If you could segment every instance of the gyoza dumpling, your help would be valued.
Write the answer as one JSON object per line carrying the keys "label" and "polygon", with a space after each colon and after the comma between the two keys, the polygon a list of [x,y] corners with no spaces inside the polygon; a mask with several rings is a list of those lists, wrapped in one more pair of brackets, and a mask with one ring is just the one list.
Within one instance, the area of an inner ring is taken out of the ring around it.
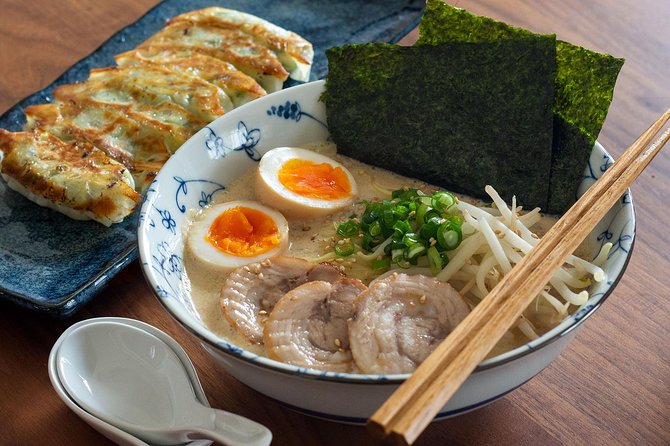
{"label": "gyoza dumpling", "polygon": [[151,105],[167,101],[173,102],[183,107],[199,119],[210,122],[234,108],[230,99],[223,90],[208,82],[196,77],[175,72],[153,65],[139,65],[124,67],[111,67],[91,70],[88,82],[99,82],[108,87],[115,87],[130,92],[135,101]]}
{"label": "gyoza dumpling", "polygon": [[173,47],[166,46],[158,48],[151,47],[132,50],[115,56],[117,64],[121,66],[127,66],[141,64],[155,64],[166,69],[198,77],[219,87],[230,97],[234,105],[238,106],[257,98],[266,95],[266,91],[252,78],[235,67],[231,63],[202,54],[189,47]]}
{"label": "gyoza dumpling", "polygon": [[[170,101],[150,91],[137,91],[96,81],[88,81],[80,83],[61,85],[54,90],[53,97],[56,102],[61,103],[89,104],[93,102],[97,103],[101,106],[108,106],[121,109],[131,119],[146,119],[154,125],[159,126],[163,125],[171,135],[166,141],[171,152],[175,151],[196,132],[210,122],[199,119],[181,106]],[[135,98],[139,99],[145,102],[138,102]]]}
{"label": "gyoza dumpling", "polygon": [[239,29],[252,36],[257,42],[261,43],[275,52],[286,70],[290,73],[291,78],[300,81],[308,81],[313,57],[313,49],[312,44],[297,34],[280,27],[256,16],[238,11],[219,7],[210,7],[204,9],[188,12],[175,17],[168,21],[169,24],[180,22],[189,22],[201,24],[212,25],[223,28],[234,29]]}
{"label": "gyoza dumpling", "polygon": [[283,83],[288,77],[288,73],[283,67],[276,54],[266,47],[254,41],[253,37],[238,29],[225,29],[210,25],[182,21],[169,25],[146,40],[138,48],[148,48],[153,47],[159,49],[167,46],[171,48],[192,48],[196,51],[231,63],[237,68],[253,78],[268,92],[278,91],[283,87]]}
{"label": "gyoza dumpling", "polygon": [[132,212],[141,200],[141,195],[134,190],[133,178],[123,165],[106,156],[104,152],[85,142],[65,143],[55,136],[45,132],[9,132],[0,128],[0,151],[3,155],[0,173],[8,186],[39,205],[51,208],[72,218],[81,220],[92,219],[107,226],[121,221]]}
{"label": "gyoza dumpling", "polygon": [[158,122],[149,123],[139,115],[130,120],[123,107],[88,100],[77,104],[69,102],[57,104],[45,104],[29,106],[25,111],[27,121],[25,130],[41,129],[55,135],[65,142],[84,140],[89,142],[102,150],[113,159],[123,164],[133,174],[136,190],[143,192],[155,177],[157,173],[170,156],[166,140],[171,138],[169,130],[165,129],[165,124]]}

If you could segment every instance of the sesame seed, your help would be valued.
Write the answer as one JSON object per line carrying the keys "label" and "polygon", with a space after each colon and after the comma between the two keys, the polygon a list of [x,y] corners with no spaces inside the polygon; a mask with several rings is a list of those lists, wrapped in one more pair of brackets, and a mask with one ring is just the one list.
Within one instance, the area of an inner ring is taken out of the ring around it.
{"label": "sesame seed", "polygon": [[419,301],[422,305],[423,304],[426,302],[426,295],[422,295],[419,299]]}
{"label": "sesame seed", "polygon": [[258,274],[258,278],[262,280],[263,278],[264,280],[264,276],[262,272],[259,272]]}
{"label": "sesame seed", "polygon": [[342,344],[339,338],[336,338],[334,341],[335,345],[339,347],[341,347]]}
{"label": "sesame seed", "polygon": [[249,266],[245,265],[243,268],[244,271],[249,272],[250,272],[250,270]]}
{"label": "sesame seed", "polygon": [[259,311],[259,315],[266,315],[268,314],[267,311],[262,309],[262,310]]}

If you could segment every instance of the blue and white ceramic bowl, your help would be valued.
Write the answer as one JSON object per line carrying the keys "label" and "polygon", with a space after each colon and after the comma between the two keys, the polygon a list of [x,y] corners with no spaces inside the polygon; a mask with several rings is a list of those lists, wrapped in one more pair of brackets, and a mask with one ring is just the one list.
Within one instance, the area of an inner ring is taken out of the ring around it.
{"label": "blue and white ceramic bowl", "polygon": [[[280,146],[295,146],[327,139],[329,134],[326,124],[325,107],[318,99],[324,88],[323,80],[283,90],[248,104],[225,115],[197,133],[166,163],[150,189],[141,210],[139,230],[139,253],[146,278],[165,308],[187,329],[200,340],[205,349],[232,375],[249,386],[288,406],[308,414],[346,422],[364,422],[408,375],[362,375],[316,371],[285,364],[259,356],[229,343],[208,330],[194,310],[189,289],[182,281],[183,242],[181,228],[187,210],[206,206],[212,198],[245,171],[255,165],[267,150]],[[442,410],[439,417],[454,416],[488,404],[529,380],[559,355],[576,333],[576,328],[602,304],[624,272],[633,245],[635,221],[630,192],[627,192],[588,237],[591,255],[595,256],[602,244],[610,241],[614,245],[604,267],[608,280],[594,286],[587,305],[542,337],[516,349],[483,362]],[[613,162],[601,145],[595,144],[580,190],[582,194]]]}

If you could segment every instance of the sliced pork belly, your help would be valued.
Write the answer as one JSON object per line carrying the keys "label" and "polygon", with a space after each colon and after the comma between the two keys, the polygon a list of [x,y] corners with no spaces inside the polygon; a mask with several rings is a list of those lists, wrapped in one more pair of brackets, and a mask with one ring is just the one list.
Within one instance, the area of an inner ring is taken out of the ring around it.
{"label": "sliced pork belly", "polygon": [[351,372],[353,368],[352,356],[349,346],[347,321],[353,316],[354,308],[353,303],[358,294],[368,288],[358,280],[350,278],[342,278],[332,283],[323,281],[310,281],[288,292],[276,303],[264,327],[264,342],[269,357],[291,364],[322,370],[345,372]]}
{"label": "sliced pork belly", "polygon": [[457,291],[447,283],[422,275],[395,274],[373,283],[371,287],[356,298],[354,315],[349,326],[349,340],[354,360],[359,369],[365,373],[382,374],[411,373],[469,313],[469,307]]}
{"label": "sliced pork belly", "polygon": [[[311,280],[310,273],[317,267],[318,275],[312,277],[324,278],[331,277],[338,281],[342,275],[332,266],[316,266],[312,263],[298,258],[279,256],[263,262],[247,265],[232,272],[224,284],[221,294],[221,303],[223,314],[235,329],[252,342],[257,343],[263,343],[263,325],[278,300],[288,291]],[[326,272],[323,268],[333,268],[338,274]]]}

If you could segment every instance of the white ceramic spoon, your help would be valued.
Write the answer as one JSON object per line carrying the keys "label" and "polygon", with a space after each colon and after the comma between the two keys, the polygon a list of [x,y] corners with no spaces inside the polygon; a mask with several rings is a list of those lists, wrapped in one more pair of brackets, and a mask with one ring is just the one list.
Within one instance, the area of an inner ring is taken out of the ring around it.
{"label": "white ceramic spoon", "polygon": [[[84,320],[74,324],[62,333],[58,340],[53,344],[48,361],[48,374],[55,391],[64,403],[69,408],[79,417],[104,436],[121,446],[153,446],[138,438],[92,415],[79,406],[70,396],[61,383],[57,370],[57,354],[64,339],[69,338],[69,333],[83,325],[105,321],[111,321],[133,326],[140,328],[160,338],[174,350],[188,373],[198,399],[203,405],[210,406],[201,385],[194,367],[188,356],[178,343],[168,335],[155,327],[134,319],[115,317],[102,317]],[[184,446],[208,446],[212,444],[210,440],[196,440]]]}
{"label": "white ceramic spoon", "polygon": [[125,324],[108,321],[101,321],[81,326],[74,330],[64,339],[57,352],[57,371],[61,382],[72,398],[88,412],[146,441],[163,445],[183,443],[190,440],[207,438],[229,446],[267,446],[273,437],[267,428],[243,417],[204,406],[197,399],[189,376],[178,356],[165,342],[147,331]]}

